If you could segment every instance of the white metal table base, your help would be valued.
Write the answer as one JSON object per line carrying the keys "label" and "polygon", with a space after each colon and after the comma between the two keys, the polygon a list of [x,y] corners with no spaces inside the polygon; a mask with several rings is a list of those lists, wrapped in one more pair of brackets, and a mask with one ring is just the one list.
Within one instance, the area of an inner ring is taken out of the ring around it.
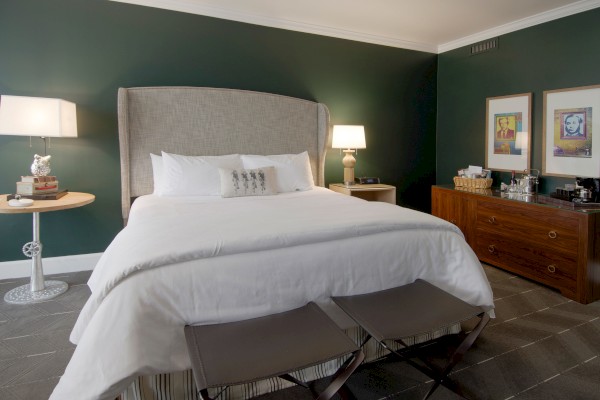
{"label": "white metal table base", "polygon": [[44,280],[42,262],[42,245],[40,241],[40,212],[33,212],[33,241],[26,243],[23,247],[23,253],[27,256],[32,258],[31,280],[29,284],[23,285],[11,290],[5,294],[4,299],[6,302],[14,304],[27,304],[44,301],[54,298],[65,292],[68,288],[68,284],[64,282],[51,280],[46,282]]}

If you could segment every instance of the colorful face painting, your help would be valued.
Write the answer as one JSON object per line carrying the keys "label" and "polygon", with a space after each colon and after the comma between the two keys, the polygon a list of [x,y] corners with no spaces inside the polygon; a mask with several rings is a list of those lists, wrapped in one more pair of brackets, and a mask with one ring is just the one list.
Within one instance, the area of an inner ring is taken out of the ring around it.
{"label": "colorful face painting", "polygon": [[509,113],[495,114],[494,117],[495,122],[494,149],[494,154],[504,154],[521,155],[521,149],[516,146],[517,133],[522,131],[522,113]]}
{"label": "colorful face painting", "polygon": [[554,134],[553,155],[559,157],[566,157],[589,158],[592,156],[592,107],[585,108],[561,109],[554,110]]}

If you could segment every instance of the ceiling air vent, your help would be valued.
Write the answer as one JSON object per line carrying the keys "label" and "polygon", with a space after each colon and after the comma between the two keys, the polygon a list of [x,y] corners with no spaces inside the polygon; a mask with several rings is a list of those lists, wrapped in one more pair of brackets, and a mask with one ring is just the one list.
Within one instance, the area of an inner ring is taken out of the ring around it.
{"label": "ceiling air vent", "polygon": [[496,50],[498,47],[498,37],[494,38],[483,41],[476,43],[471,46],[471,55],[475,55],[479,54],[493,50]]}

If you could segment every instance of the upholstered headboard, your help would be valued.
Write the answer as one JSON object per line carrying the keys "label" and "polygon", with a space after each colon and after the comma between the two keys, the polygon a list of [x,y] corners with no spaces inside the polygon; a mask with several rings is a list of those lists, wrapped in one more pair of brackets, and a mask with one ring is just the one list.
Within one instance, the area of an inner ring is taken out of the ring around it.
{"label": "upholstered headboard", "polygon": [[162,151],[178,154],[188,155],[258,154],[262,155],[299,153],[308,150],[315,183],[324,186],[324,165],[326,149],[329,139],[329,112],[325,105],[306,100],[265,93],[230,89],[191,87],[140,87],[136,88],[120,88],[118,94],[118,112],[121,170],[122,198],[122,214],[126,222],[129,215],[131,198],[152,193],[153,183],[150,153],[158,154]]}

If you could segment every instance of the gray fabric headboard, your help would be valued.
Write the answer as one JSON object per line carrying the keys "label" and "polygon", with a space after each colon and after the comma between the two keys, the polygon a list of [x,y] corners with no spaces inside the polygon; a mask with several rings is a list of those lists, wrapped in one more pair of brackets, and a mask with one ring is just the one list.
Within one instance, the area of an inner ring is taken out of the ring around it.
{"label": "gray fabric headboard", "polygon": [[150,153],[158,154],[162,151],[186,155],[260,154],[290,154],[308,151],[315,182],[319,186],[324,186],[324,166],[326,147],[329,141],[329,113],[327,107],[320,103],[278,95],[241,90],[197,87],[141,87],[137,88],[120,88],[118,94],[118,115],[120,148],[123,218],[127,222],[132,197],[153,193],[153,183]]}

